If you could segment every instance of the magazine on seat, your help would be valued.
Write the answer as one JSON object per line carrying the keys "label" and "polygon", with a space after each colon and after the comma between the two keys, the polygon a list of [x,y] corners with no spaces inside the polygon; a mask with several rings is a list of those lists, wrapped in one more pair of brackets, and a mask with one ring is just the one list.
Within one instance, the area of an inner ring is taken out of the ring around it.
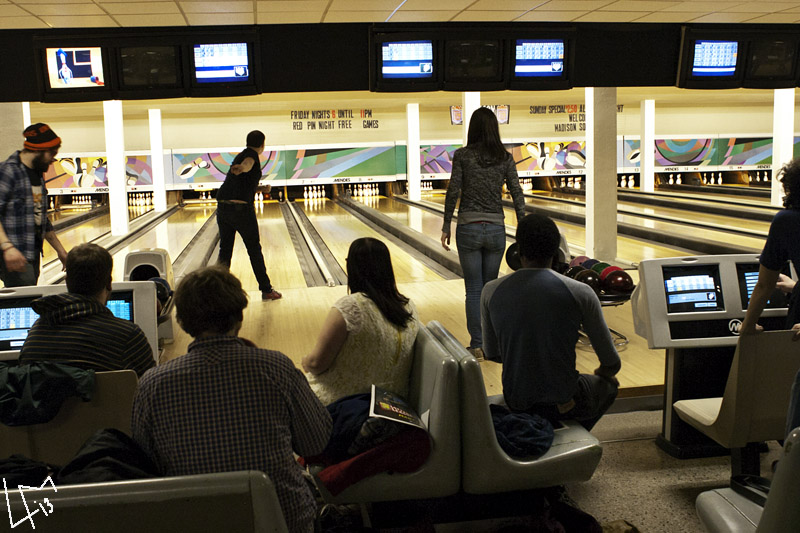
{"label": "magazine on seat", "polygon": [[369,416],[387,419],[427,430],[425,425],[418,414],[411,408],[406,400],[395,394],[378,387],[373,384],[371,391],[371,402]]}

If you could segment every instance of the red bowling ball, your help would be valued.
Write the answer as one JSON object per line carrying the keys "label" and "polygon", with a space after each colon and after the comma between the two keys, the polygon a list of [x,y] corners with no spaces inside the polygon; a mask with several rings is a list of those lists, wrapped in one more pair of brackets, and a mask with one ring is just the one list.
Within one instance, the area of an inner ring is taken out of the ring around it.
{"label": "red bowling ball", "polygon": [[632,278],[627,272],[621,270],[612,272],[603,280],[603,288],[607,293],[617,295],[626,295],[631,293],[634,288],[634,284]]}
{"label": "red bowling ball", "polygon": [[601,281],[604,281],[607,276],[611,273],[615,271],[619,271],[624,270],[620,267],[612,265],[604,269],[600,274]]}

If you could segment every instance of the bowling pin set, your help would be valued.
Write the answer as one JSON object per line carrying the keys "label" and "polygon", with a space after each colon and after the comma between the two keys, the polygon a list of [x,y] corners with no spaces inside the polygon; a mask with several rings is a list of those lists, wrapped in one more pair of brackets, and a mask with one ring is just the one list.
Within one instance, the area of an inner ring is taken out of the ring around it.
{"label": "bowling pin set", "polygon": [[303,188],[303,199],[320,199],[328,197],[324,186],[307,186]]}
{"label": "bowling pin set", "polygon": [[601,298],[605,296],[620,298],[629,297],[635,287],[631,276],[620,267],[586,256],[578,256],[571,260],[568,268],[563,274],[590,286]]}
{"label": "bowling pin set", "polygon": [[752,171],[748,173],[749,183],[769,183],[770,179],[770,171],[763,171],[763,177],[761,171],[756,171],[754,174]]}
{"label": "bowling pin set", "polygon": [[701,179],[703,184],[722,184],[723,182],[722,176],[722,172],[717,173],[716,178],[714,173],[712,172],[710,173],[703,173]]}
{"label": "bowling pin set", "polygon": [[532,190],[532,179],[528,178],[520,178],[519,181],[521,187],[524,192]]}
{"label": "bowling pin set", "polygon": [[128,206],[134,207],[151,206],[153,205],[153,193],[128,193]]}
{"label": "bowling pin set", "polygon": [[[77,195],[75,196],[63,197],[69,199],[69,202],[61,202],[62,206],[68,205],[71,207],[77,207],[82,206],[91,207],[93,200],[91,195]],[[55,198],[51,197],[49,204],[49,210],[56,210],[55,202]]]}
{"label": "bowling pin set", "polygon": [[636,185],[636,175],[618,175],[618,188],[634,188]]}
{"label": "bowling pin set", "polygon": [[354,186],[349,185],[347,190],[349,196],[356,197],[371,197],[380,195],[379,185],[376,183],[371,184],[358,184]]}
{"label": "bowling pin set", "polygon": [[560,178],[560,187],[563,188],[581,189],[583,185],[582,184],[582,179],[581,175],[576,177],[570,177]]}

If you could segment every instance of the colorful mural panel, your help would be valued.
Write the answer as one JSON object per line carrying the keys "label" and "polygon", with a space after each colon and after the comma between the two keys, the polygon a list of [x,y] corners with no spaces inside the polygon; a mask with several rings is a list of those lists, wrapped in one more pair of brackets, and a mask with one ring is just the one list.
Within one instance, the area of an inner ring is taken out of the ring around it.
{"label": "colorful mural panel", "polygon": [[717,165],[751,165],[770,164],[772,160],[772,138],[721,138],[718,140],[719,146],[719,155],[715,163]]}
{"label": "colorful mural panel", "polygon": [[79,157],[66,157],[58,158],[44,175],[45,184],[48,189],[58,189],[107,187],[106,166],[106,158],[94,156],[81,156]]}
{"label": "colorful mural panel", "polygon": [[628,167],[629,168],[639,168],[641,163],[641,153],[640,149],[641,143],[639,139],[623,139],[621,142],[621,146],[618,152],[618,162],[617,166],[620,168]]}
{"label": "colorful mural panel", "polygon": [[571,169],[581,169],[585,168],[586,157],[585,152],[585,143],[581,141],[569,141],[565,142],[530,142],[515,144],[506,144],[506,148],[510,151],[515,160],[517,172],[566,170]]}
{"label": "colorful mural panel", "polygon": [[284,176],[270,179],[300,180],[311,179],[332,182],[335,178],[346,177],[394,176],[396,172],[394,146],[381,146],[379,147],[329,148],[305,150],[287,150],[282,153],[282,159],[285,163],[286,168]]}
{"label": "colorful mural panel", "polygon": [[663,167],[674,166],[703,166],[712,165],[715,152],[715,139],[707,138],[702,139],[656,139],[655,165]]}
{"label": "colorful mural panel", "polygon": [[450,174],[452,171],[452,159],[454,152],[462,146],[461,144],[441,144],[437,145],[420,145],[420,174]]}
{"label": "colorful mural panel", "polygon": [[[231,164],[238,152],[209,152],[205,153],[173,153],[171,159],[170,181],[176,185],[189,184],[211,184],[223,182]],[[280,158],[280,151],[264,151],[260,157],[263,179],[273,180],[282,179],[280,173],[283,163]]]}

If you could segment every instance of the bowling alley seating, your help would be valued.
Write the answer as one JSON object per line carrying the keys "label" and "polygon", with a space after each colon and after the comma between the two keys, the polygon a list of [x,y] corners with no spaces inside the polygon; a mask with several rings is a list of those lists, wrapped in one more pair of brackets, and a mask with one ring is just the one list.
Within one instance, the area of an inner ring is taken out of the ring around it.
{"label": "bowling alley seating", "polygon": [[[413,473],[395,473],[385,472],[364,479],[350,486],[334,497],[317,478],[313,478],[326,503],[343,504],[364,503],[446,497],[459,491],[461,470],[458,364],[427,329],[420,328],[415,342],[408,401],[426,424],[432,443],[430,454],[425,464]],[[318,474],[323,468],[311,467],[311,474]]]}
{"label": "bowling alley seating", "polygon": [[800,531],[800,485],[797,481],[800,476],[800,428],[796,428],[785,441],[782,455],[771,483],[759,477],[759,481],[768,483],[769,487],[768,491],[751,488],[740,493],[730,488],[717,489],[701,493],[696,500],[696,510],[701,522],[707,531],[711,533],[735,532],[786,533]]}
{"label": "bowling alley seating", "polygon": [[800,345],[792,340],[793,331],[772,331],[740,337],[734,356],[723,397],[682,400],[673,404],[675,410],[681,419],[723,446],[731,449],[731,466],[733,475],[742,473],[759,475],[758,443],[769,440],[779,440],[784,438],[786,421],[791,387],[800,365]]}
{"label": "bowling alley seating", "polygon": [[[38,512],[31,518],[37,532],[56,532],[79,531],[86,533],[104,532],[135,533],[146,531],[213,531],[237,533],[282,533],[288,531],[273,484],[264,473],[256,471],[240,471],[210,474],[62,486],[54,486],[47,482],[43,487],[23,490],[25,500],[31,509],[50,509],[43,501],[46,497],[53,508],[50,514]],[[9,491],[9,512],[16,523],[27,515],[21,494],[15,489]],[[23,530],[31,526],[28,522],[21,524]]]}
{"label": "bowling alley seating", "polygon": [[133,400],[138,381],[136,374],[133,370],[118,370],[120,371],[96,372],[95,377],[95,391],[91,401],[85,403],[78,397],[68,398],[63,404],[57,415],[47,423],[13,427],[0,424],[0,458],[8,457],[13,454],[22,454],[29,458],[57,465],[64,465],[72,459],[85,441],[97,431],[106,428],[116,428],[130,435],[130,423]]}
{"label": "bowling alley seating", "polygon": [[434,335],[459,362],[460,374],[462,432],[462,487],[464,492],[472,494],[487,494],[541,488],[590,479],[599,463],[602,453],[600,442],[576,421],[562,421],[563,427],[555,430],[555,436],[550,449],[539,458],[531,460],[521,460],[510,457],[502,449],[497,441],[489,407],[490,400],[497,403],[502,400],[502,396],[487,398],[482,374],[477,360],[437,321],[431,321],[427,327]]}

